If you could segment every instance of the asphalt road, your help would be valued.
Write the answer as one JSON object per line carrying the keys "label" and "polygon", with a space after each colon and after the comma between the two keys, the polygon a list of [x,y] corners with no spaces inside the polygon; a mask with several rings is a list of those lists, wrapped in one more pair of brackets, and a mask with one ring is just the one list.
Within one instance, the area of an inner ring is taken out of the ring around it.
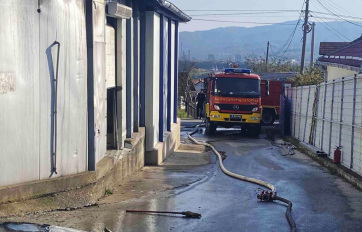
{"label": "asphalt road", "polygon": [[[283,156],[278,148],[271,146],[271,142],[267,140],[265,135],[261,135],[259,139],[252,139],[240,136],[238,131],[220,129],[214,137],[208,137],[202,134],[195,135],[198,139],[211,142],[220,151],[224,151],[227,157],[223,164],[230,171],[270,182],[276,186],[279,196],[289,199],[293,202],[293,209],[292,214],[296,222],[298,231],[362,231],[362,193],[309,158],[305,155],[298,152],[292,156]],[[258,186],[231,178],[222,173],[220,169],[216,168],[213,174],[207,181],[198,184],[171,197],[170,201],[179,209],[197,209],[203,216],[201,220],[187,220],[179,221],[159,219],[156,226],[164,231],[174,222],[174,231],[289,231],[289,226],[285,217],[285,204],[276,202],[272,203],[259,202],[256,198]]]}
{"label": "asphalt road", "polygon": [[[174,183],[182,179],[180,183],[188,179],[191,184],[179,185],[175,188],[165,188],[163,192],[156,194],[150,194],[117,202],[118,195],[114,194],[112,203],[102,204],[98,207],[93,207],[67,212],[55,212],[15,219],[16,221],[23,220],[40,223],[54,224],[89,231],[100,231],[100,228],[106,227],[113,231],[145,231],[149,232],[168,231],[192,231],[196,232],[213,231],[217,232],[224,231],[290,231],[285,215],[286,205],[278,202],[269,203],[261,202],[256,198],[259,186],[249,183],[237,180],[225,175],[219,168],[214,155],[208,154],[212,157],[211,163],[201,168],[192,168],[189,164],[187,169],[173,166],[167,172],[163,170],[148,172],[161,184]],[[280,149],[271,145],[265,134],[260,135],[258,139],[251,139],[241,135],[239,131],[222,129],[217,131],[216,136],[208,137],[200,133],[194,135],[197,139],[210,142],[220,151],[224,152],[227,157],[224,161],[225,167],[233,172],[269,182],[276,186],[279,196],[289,199],[293,202],[292,214],[297,226],[298,231],[362,231],[362,193],[303,154],[298,152],[292,156],[283,156]],[[174,215],[133,214],[125,213],[125,209],[167,210],[172,211],[184,211],[188,210],[202,214],[202,219],[189,219]],[[151,176],[144,176],[143,179],[138,179],[132,183],[130,187],[136,189],[137,184],[142,187],[146,182],[152,187],[154,182],[147,182]],[[183,136],[193,128],[194,121],[183,122]],[[267,127],[266,133],[272,129]],[[137,191],[142,192],[140,187]],[[129,192],[135,190],[125,190]]]}

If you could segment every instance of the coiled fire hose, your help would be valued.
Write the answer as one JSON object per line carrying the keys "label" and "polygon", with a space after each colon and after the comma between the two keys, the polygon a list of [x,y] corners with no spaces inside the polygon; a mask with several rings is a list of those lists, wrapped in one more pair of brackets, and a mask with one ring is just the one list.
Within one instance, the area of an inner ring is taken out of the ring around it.
{"label": "coiled fire hose", "polygon": [[249,177],[244,176],[231,172],[224,167],[221,154],[215,149],[215,147],[210,144],[198,141],[194,138],[191,136],[198,132],[198,127],[200,126],[197,126],[195,131],[194,131],[189,134],[188,133],[188,138],[196,144],[205,146],[211,148],[218,158],[220,167],[221,169],[225,174],[237,179],[248,182],[263,186],[271,190],[270,195],[270,200],[268,197],[268,201],[278,200],[288,204],[286,211],[286,217],[288,221],[291,231],[294,232],[296,231],[296,225],[293,219],[291,214],[292,206],[292,202],[284,198],[280,197],[276,195],[276,187],[273,185],[264,181]]}

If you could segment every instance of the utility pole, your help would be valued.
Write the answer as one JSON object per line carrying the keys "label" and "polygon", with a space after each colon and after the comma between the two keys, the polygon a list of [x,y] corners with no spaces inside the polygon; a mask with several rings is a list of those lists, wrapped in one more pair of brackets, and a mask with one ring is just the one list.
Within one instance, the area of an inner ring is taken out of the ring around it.
{"label": "utility pole", "polygon": [[270,43],[268,40],[267,46],[266,61],[266,72],[268,72],[268,65],[269,51]]}
{"label": "utility pole", "polygon": [[312,68],[314,65],[313,60],[314,62],[314,46],[315,30],[315,24],[313,21],[312,26],[312,33],[311,48],[311,53],[310,66],[310,70],[312,70]]}
{"label": "utility pole", "polygon": [[306,43],[307,36],[308,30],[308,26],[309,8],[309,0],[306,0],[305,20],[303,27],[303,44],[302,51],[301,64],[300,73],[302,74],[304,70],[305,61]]}

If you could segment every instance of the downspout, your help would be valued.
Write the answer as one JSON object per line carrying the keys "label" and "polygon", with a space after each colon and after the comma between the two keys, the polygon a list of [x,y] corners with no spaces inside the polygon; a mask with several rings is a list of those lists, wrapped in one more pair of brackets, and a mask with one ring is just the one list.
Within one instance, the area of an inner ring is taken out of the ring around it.
{"label": "downspout", "polygon": [[95,151],[95,125],[94,120],[95,122],[94,115],[94,80],[93,67],[94,69],[93,48],[93,7],[96,4],[92,1],[85,1],[86,23],[86,30],[87,52],[87,104],[88,122],[87,127],[88,125],[88,171],[95,171],[96,166]]}
{"label": "downspout", "polygon": [[[50,75],[51,91],[51,120],[50,147],[51,167],[51,171],[50,178],[54,173],[57,174],[56,164],[57,158],[57,103],[57,97],[58,81],[59,61],[60,47],[60,43],[56,41],[46,49],[46,53],[48,62],[48,66]],[[56,70],[56,74],[54,74],[54,70],[52,54],[51,48],[58,44],[57,59]]]}

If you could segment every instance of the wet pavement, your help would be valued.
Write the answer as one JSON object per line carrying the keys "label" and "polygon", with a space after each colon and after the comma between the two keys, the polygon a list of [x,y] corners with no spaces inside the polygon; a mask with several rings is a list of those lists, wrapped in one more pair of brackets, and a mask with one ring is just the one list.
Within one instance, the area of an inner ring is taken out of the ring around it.
{"label": "wet pavement", "polygon": [[[172,157],[161,167],[147,167],[130,181],[114,191],[112,195],[101,200],[98,206],[63,212],[57,211],[8,219],[15,221],[25,221],[58,225],[88,231],[102,231],[105,227],[112,231],[240,231],[289,231],[289,226],[285,217],[286,205],[278,202],[270,203],[260,202],[256,198],[259,186],[234,179],[222,173],[215,161],[215,156],[206,151],[200,150],[190,154],[186,150],[196,150],[187,146],[188,141],[183,138],[184,150]],[[275,128],[264,128],[264,134],[260,135],[258,139],[253,139],[240,135],[239,131],[230,129],[218,130],[215,136],[207,137],[200,133],[194,135],[197,139],[210,142],[220,151],[224,153],[226,157],[224,164],[226,168],[233,172],[263,180],[275,185],[279,196],[289,199],[293,202],[292,214],[297,226],[298,231],[362,231],[362,193],[303,154],[297,151],[293,156],[283,156],[281,149],[273,146],[267,136],[276,132]],[[126,209],[181,211],[191,211],[202,214],[202,219],[190,219],[175,215],[167,215],[139,213],[125,213]],[[189,120],[183,123],[183,137],[192,130],[198,121]]]}

